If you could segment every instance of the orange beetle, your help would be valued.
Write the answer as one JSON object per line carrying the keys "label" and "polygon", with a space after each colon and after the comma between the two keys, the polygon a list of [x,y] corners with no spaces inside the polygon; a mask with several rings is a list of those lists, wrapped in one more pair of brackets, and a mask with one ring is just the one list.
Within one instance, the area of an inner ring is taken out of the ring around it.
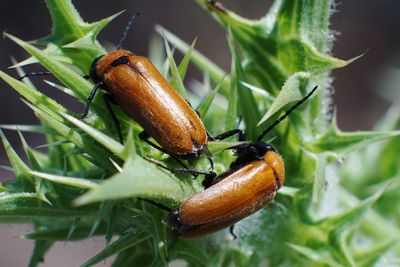
{"label": "orange beetle", "polygon": [[[203,154],[209,159],[212,166],[211,156],[207,147],[207,139],[220,140],[237,134],[241,137],[242,131],[238,129],[232,130],[214,137],[208,134],[200,118],[187,101],[176,92],[155,67],[146,57],[136,55],[130,51],[120,49],[134,20],[139,12],[129,20],[123,33],[116,50],[95,59],[86,78],[90,78],[96,83],[87,100],[84,111],[81,115],[82,120],[88,115],[90,106],[99,88],[105,89],[108,93],[102,95],[106,106],[115,124],[121,142],[123,142],[122,134],[118,120],[110,104],[111,100],[121,106],[122,110],[142,126],[144,131],[138,136],[150,145],[169,155],[186,168],[179,158],[194,160]],[[51,72],[33,72],[19,78],[42,75],[51,75]],[[148,137],[152,137],[158,142],[159,146],[150,141]],[[200,172],[188,170],[184,171],[196,175]]]}
{"label": "orange beetle", "polygon": [[318,87],[314,87],[305,97],[294,105],[282,116],[278,119],[270,126],[257,138],[256,142],[242,144],[235,147],[237,158],[231,165],[228,171],[216,177],[208,177],[202,182],[206,189],[196,194],[187,200],[180,206],[178,210],[171,212],[167,219],[175,235],[185,238],[190,238],[209,234],[224,228],[230,226],[231,234],[235,237],[233,230],[233,224],[238,221],[254,213],[263,207],[274,198],[277,191],[283,185],[285,178],[284,162],[277,150],[270,145],[261,141],[266,134],[284,119],[295,109],[311,96]]}
{"label": "orange beetle", "polygon": [[[178,158],[193,160],[203,154],[209,159],[212,166],[211,156],[207,147],[207,142],[209,138],[213,140],[221,140],[236,134],[241,135],[242,131],[238,129],[232,130],[215,137],[209,136],[200,118],[187,101],[177,93],[148,59],[142,56],[138,56],[127,50],[120,50],[126,37],[127,33],[137,14],[132,17],[124,31],[116,50],[106,55],[101,56],[93,61],[89,77],[96,83],[87,101],[84,112],[81,117],[83,118],[88,114],[89,108],[98,88],[105,88],[109,94],[104,95],[104,100],[117,128],[122,143],[122,136],[119,124],[108,100],[109,96],[131,117],[142,126],[144,131],[138,136],[152,146],[168,154],[184,166]],[[151,135],[161,146],[156,145],[148,139]],[[186,173],[199,174],[195,171],[187,170]]]}
{"label": "orange beetle", "polygon": [[[197,157],[206,150],[207,136],[206,129],[198,116],[185,99],[180,96],[169,84],[149,60],[145,57],[135,55],[131,52],[126,50],[116,50],[95,60],[91,68],[90,76],[96,84],[101,84],[128,115],[141,125],[146,133],[151,136],[167,151],[179,157]],[[83,116],[87,115],[86,111]]]}
{"label": "orange beetle", "polygon": [[[99,88],[105,88],[109,95],[104,98],[108,109],[117,127],[120,139],[122,143],[122,136],[119,124],[108,100],[110,96],[122,109],[126,113],[142,126],[144,130],[139,136],[154,147],[175,157],[184,158],[197,158],[202,154],[209,155],[206,144],[208,137],[205,127],[199,117],[184,98],[177,93],[148,59],[142,56],[138,56],[127,50],[121,50],[122,45],[135,18],[138,14],[132,17],[124,31],[116,50],[95,59],[90,70],[89,77],[96,83],[87,101],[84,113],[80,116],[83,118],[87,116],[91,102]],[[148,140],[151,135],[161,146],[160,147]]]}

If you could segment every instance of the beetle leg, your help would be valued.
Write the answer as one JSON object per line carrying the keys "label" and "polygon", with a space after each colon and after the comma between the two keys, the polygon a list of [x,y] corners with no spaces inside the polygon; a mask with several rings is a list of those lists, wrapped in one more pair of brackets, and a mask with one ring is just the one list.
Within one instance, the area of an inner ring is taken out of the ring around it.
{"label": "beetle leg", "polygon": [[205,177],[202,183],[202,187],[203,185],[204,189],[206,189],[214,184],[215,184],[216,179],[215,179],[217,176],[215,172],[211,171],[209,171],[209,173],[205,175]]}
{"label": "beetle leg", "polygon": [[107,109],[108,110],[113,121],[115,125],[119,136],[120,142],[122,145],[123,143],[123,138],[121,129],[120,124],[120,123],[113,110],[110,104],[112,97],[110,94],[105,93],[104,95],[103,93],[103,99],[106,105]]}
{"label": "beetle leg", "polygon": [[87,100],[84,111],[81,115],[81,119],[84,119],[88,114],[90,106],[94,98],[97,91],[98,91],[99,87],[103,86],[103,82],[98,82],[100,83],[95,84]]}
{"label": "beetle leg", "polygon": [[235,233],[234,232],[234,228],[235,224],[234,224],[229,227],[229,231],[232,236],[234,240],[238,238],[237,237]]}
{"label": "beetle leg", "polygon": [[238,141],[245,141],[246,137],[245,132],[239,129],[233,129],[221,134],[211,138],[218,141],[223,140],[232,136],[237,135],[238,135]]}
{"label": "beetle leg", "polygon": [[183,173],[195,175],[205,175],[205,178],[203,182],[207,180],[207,181],[211,181],[210,186],[212,183],[212,182],[216,176],[217,176],[215,172],[211,171],[202,171],[185,168],[171,168],[166,166],[161,162],[157,160],[148,157],[144,157],[146,160],[157,165],[158,166],[175,174],[181,174]]}
{"label": "beetle leg", "polygon": [[155,144],[149,140],[150,136],[144,131],[143,131],[139,134],[139,138],[144,141],[151,146],[156,149],[166,154],[167,154],[181,165],[183,168],[188,169],[188,167],[179,159],[161,147]]}
{"label": "beetle leg", "polygon": [[156,202],[152,200],[140,198],[139,199],[143,201],[151,204],[159,208],[168,212],[172,212],[173,210],[166,206],[162,204]]}

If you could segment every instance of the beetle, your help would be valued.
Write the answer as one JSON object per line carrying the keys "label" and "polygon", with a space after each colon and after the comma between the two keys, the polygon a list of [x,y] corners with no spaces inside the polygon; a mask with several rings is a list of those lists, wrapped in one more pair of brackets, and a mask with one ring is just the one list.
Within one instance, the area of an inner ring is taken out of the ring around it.
{"label": "beetle", "polygon": [[234,147],[237,157],[235,161],[230,165],[229,170],[216,177],[206,177],[203,182],[205,189],[186,200],[177,210],[170,212],[166,220],[172,228],[172,233],[180,237],[187,238],[191,238],[201,236],[212,233],[229,226],[231,234],[236,237],[233,232],[233,227],[234,223],[254,213],[263,207],[274,198],[275,194],[283,185],[285,178],[285,174],[284,161],[278,152],[273,146],[262,141],[266,134],[282,121],[294,110],[303,103],[315,92],[318,87],[316,86],[302,99],[295,104],[258,136],[255,142],[241,144]]}
{"label": "beetle", "polygon": [[[214,137],[207,132],[202,121],[196,112],[184,98],[177,93],[156,68],[146,57],[136,55],[131,51],[123,50],[122,46],[135,19],[140,13],[133,15],[124,30],[116,49],[108,54],[97,57],[92,64],[88,76],[95,84],[87,100],[81,120],[87,116],[92,102],[99,88],[103,88],[107,92],[103,94],[104,102],[118,131],[119,139],[123,143],[121,128],[118,120],[111,106],[110,101],[118,104],[126,114],[135,120],[144,130],[139,134],[140,138],[156,149],[168,154],[186,168],[180,159],[196,160],[203,154],[209,159],[212,169],[213,165],[207,145],[207,140],[221,140],[237,134],[241,134],[241,130],[235,129]],[[29,73],[19,79],[29,76],[47,75],[52,73],[46,72]],[[197,176],[198,172],[187,170],[187,172]],[[158,145],[149,140],[151,136],[157,141]]]}

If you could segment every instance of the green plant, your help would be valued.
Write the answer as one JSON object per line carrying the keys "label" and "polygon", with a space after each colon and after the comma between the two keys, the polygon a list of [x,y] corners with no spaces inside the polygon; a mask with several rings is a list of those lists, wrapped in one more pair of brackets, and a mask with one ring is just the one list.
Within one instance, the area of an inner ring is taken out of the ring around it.
{"label": "green plant", "polygon": [[[232,57],[231,73],[227,74],[203,55],[160,26],[156,30],[185,55],[179,65],[174,61],[169,45],[166,41],[167,61],[159,56],[153,60],[162,69],[169,65],[171,84],[183,95],[194,102],[210,132],[214,134],[235,127],[238,117],[242,117],[244,127],[251,141],[292,102],[298,100],[316,84],[320,87],[318,94],[277,127],[269,136],[284,158],[286,167],[286,185],[266,208],[238,223],[236,229],[238,240],[231,241],[226,230],[198,240],[182,240],[168,236],[168,226],[163,223],[165,212],[141,199],[148,199],[174,208],[197,191],[202,190],[200,178],[194,180],[188,175],[174,176],[141,159],[144,154],[173,165],[166,156],[150,148],[136,138],[141,128],[118,109],[117,114],[122,123],[126,144],[119,144],[111,119],[98,96],[93,103],[91,117],[85,121],[36,89],[29,81],[21,82],[0,71],[0,77],[21,94],[23,100],[39,117],[40,125],[2,126],[18,131],[28,160],[27,164],[17,155],[1,131],[1,136],[16,177],[0,187],[0,222],[33,223],[34,231],[24,237],[37,241],[29,266],[36,266],[54,242],[79,240],[93,236],[105,236],[105,249],[82,265],[90,266],[113,254],[118,255],[112,266],[161,266],[176,259],[183,259],[191,266],[256,266],[268,263],[272,266],[284,265],[309,266],[370,266],[384,259],[400,260],[400,246],[396,242],[400,233],[396,199],[389,182],[400,174],[400,166],[396,164],[399,138],[367,148],[373,152],[356,154],[342,167],[335,163],[356,150],[363,149],[370,143],[399,135],[399,112],[386,114],[379,132],[365,132],[343,133],[336,126],[336,117],[329,112],[330,93],[329,70],[345,66],[351,62],[337,59],[329,55],[332,39],[328,26],[333,4],[332,0],[277,0],[265,17],[257,21],[247,20],[221,7],[204,0],[196,0],[226,29]],[[95,37],[115,16],[91,24],[84,23],[70,1],[45,0],[54,21],[52,34],[31,44],[6,34],[33,56],[16,66],[38,62],[51,72],[66,87],[65,91],[84,103],[93,85],[80,75],[87,73],[93,58],[106,53]],[[183,80],[190,60],[209,77],[204,84],[209,91],[200,101],[184,87]],[[234,157],[226,148],[235,142],[211,142],[209,146],[215,157],[217,172],[225,170]],[[43,154],[28,146],[22,131],[40,132],[48,138],[48,154]],[[198,169],[208,168],[204,159],[192,166]],[[382,196],[386,200],[384,206],[376,201]],[[34,44],[46,45],[44,50],[37,49]],[[365,161],[372,170],[364,168]],[[391,215],[392,223],[385,219]],[[228,99],[228,108],[223,104]]]}

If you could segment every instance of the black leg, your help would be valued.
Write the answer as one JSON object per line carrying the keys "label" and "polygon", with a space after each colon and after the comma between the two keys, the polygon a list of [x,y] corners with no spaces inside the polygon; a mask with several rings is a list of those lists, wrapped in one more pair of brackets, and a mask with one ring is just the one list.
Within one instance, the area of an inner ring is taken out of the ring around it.
{"label": "black leg", "polygon": [[120,124],[120,123],[113,110],[110,104],[111,100],[109,99],[113,97],[109,94],[105,93],[104,95],[103,93],[103,99],[107,108],[114,123],[118,132],[119,137],[121,145],[122,143],[123,145],[123,138],[121,129]]}
{"label": "black leg", "polygon": [[148,157],[144,157],[146,160],[157,165],[158,166],[175,174],[183,173],[195,175],[195,176],[200,175],[205,175],[205,179],[203,180],[212,181],[217,176],[215,172],[211,171],[204,171],[194,170],[186,168],[170,168],[166,166],[164,166],[162,162],[159,161]]}
{"label": "black leg", "polygon": [[149,140],[150,136],[144,131],[139,134],[139,138],[144,141],[151,146],[156,149],[166,154],[167,154],[181,165],[183,168],[188,169],[186,165],[179,159],[175,156],[170,153],[163,148],[155,144]]}
{"label": "black leg", "polygon": [[44,72],[34,72],[28,73],[24,75],[17,79],[20,80],[21,80],[27,77],[39,76],[48,75],[54,75],[50,72],[46,72],[48,71]]}
{"label": "black leg", "polygon": [[88,114],[90,106],[94,98],[96,93],[101,86],[103,86],[103,82],[98,82],[100,83],[95,84],[87,100],[84,111],[81,115],[81,119],[84,119]]}
{"label": "black leg", "polygon": [[239,129],[233,129],[221,134],[214,137],[213,137],[207,133],[209,136],[211,140],[220,141],[235,135],[238,135],[238,141],[245,141],[246,137],[245,132]]}
{"label": "black leg", "polygon": [[159,208],[168,212],[172,212],[173,210],[168,207],[164,205],[151,200],[140,198],[139,199],[145,202],[147,202]]}
{"label": "black leg", "polygon": [[235,225],[234,224],[229,227],[229,231],[232,236],[234,240],[238,238],[237,237],[234,232],[234,227]]}

